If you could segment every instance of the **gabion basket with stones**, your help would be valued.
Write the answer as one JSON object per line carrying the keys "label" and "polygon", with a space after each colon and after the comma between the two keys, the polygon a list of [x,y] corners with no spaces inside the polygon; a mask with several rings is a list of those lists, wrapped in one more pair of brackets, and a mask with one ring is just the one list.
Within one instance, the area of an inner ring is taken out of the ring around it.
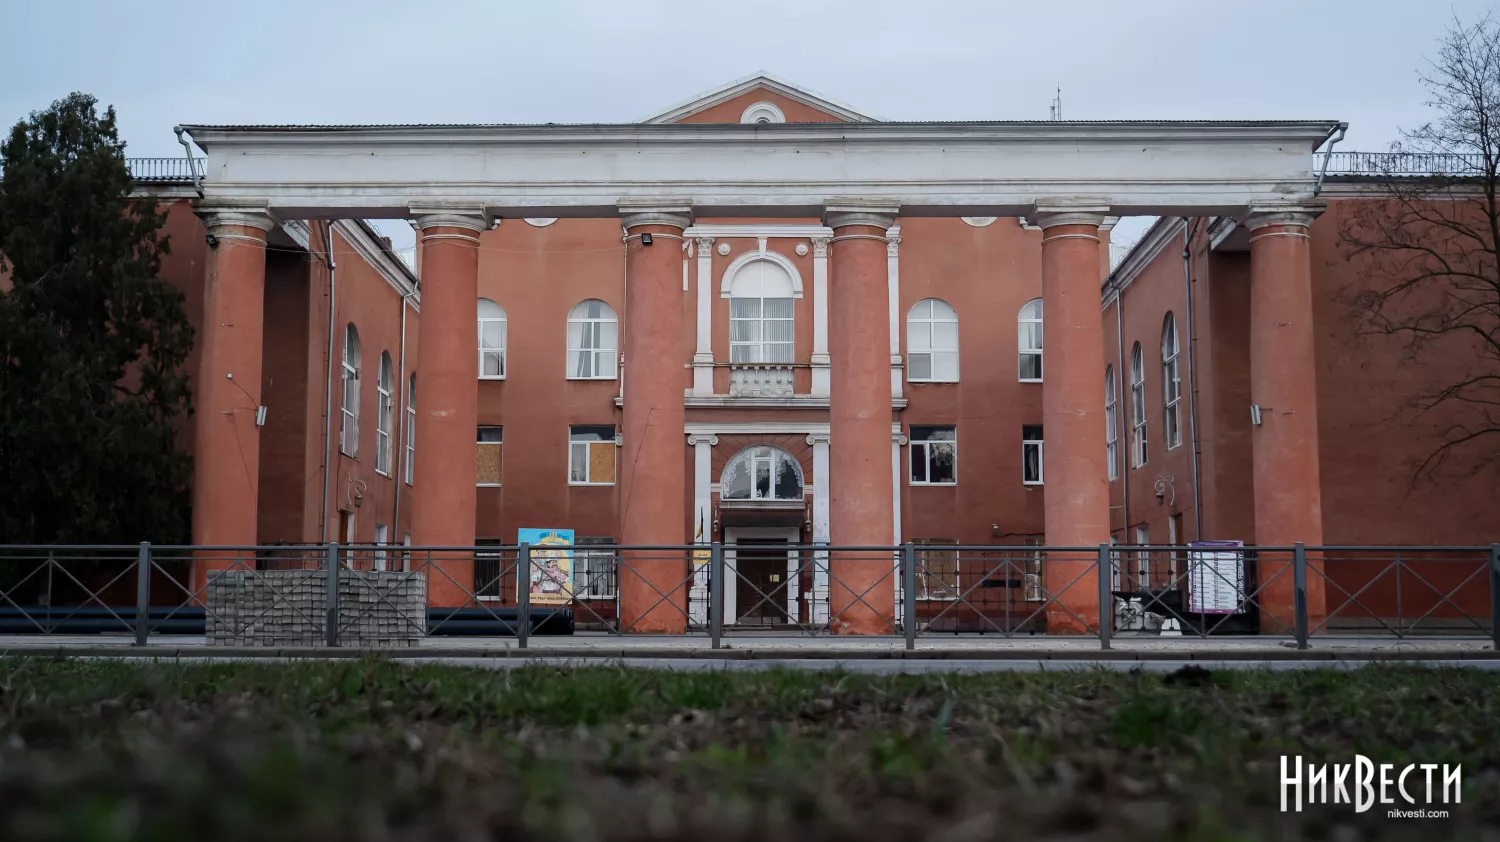
{"label": "gabion basket with stones", "polygon": [[[206,634],[209,645],[258,646],[320,646],[326,642],[327,592],[326,572],[289,570],[252,573],[245,571],[220,571],[209,573],[207,588]],[[338,583],[338,643],[349,646],[394,647],[416,646],[426,633],[426,579],[421,573],[340,571]]]}

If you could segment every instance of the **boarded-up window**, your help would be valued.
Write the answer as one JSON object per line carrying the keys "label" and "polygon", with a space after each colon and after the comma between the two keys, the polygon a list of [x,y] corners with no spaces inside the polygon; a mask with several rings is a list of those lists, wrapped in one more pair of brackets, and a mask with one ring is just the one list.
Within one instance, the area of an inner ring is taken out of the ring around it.
{"label": "boarded-up window", "polygon": [[918,539],[917,562],[918,599],[956,599],[959,594],[959,564],[958,551],[951,549],[940,549],[936,547],[957,545],[958,541],[951,539]]}
{"label": "boarded-up window", "polygon": [[483,486],[500,485],[502,476],[503,440],[503,428],[499,426],[479,426],[478,430],[476,451],[477,455],[477,484]]}
{"label": "boarded-up window", "polygon": [[616,457],[615,428],[611,426],[575,426],[570,429],[569,484],[614,484],[616,475]]}

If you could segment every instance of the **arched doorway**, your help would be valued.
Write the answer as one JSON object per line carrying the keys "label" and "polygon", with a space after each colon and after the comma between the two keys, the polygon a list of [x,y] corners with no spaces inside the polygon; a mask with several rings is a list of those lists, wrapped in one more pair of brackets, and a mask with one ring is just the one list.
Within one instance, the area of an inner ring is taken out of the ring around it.
{"label": "arched doorway", "polygon": [[799,554],[787,547],[800,543],[804,520],[804,484],[801,466],[792,455],[774,446],[760,445],[744,448],[727,462],[720,476],[720,511],[725,549],[726,585],[724,595],[725,615],[729,622],[742,626],[778,626],[801,620],[798,600],[802,592]]}

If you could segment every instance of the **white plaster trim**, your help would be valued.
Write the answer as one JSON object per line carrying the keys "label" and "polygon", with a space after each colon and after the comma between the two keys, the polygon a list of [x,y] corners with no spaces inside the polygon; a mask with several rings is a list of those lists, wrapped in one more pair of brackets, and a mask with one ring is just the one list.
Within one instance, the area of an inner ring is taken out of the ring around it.
{"label": "white plaster trim", "polygon": [[528,217],[523,219],[524,222],[535,227],[545,227],[554,223],[559,219],[556,217]]}
{"label": "white plaster trim", "polygon": [[760,101],[749,106],[741,113],[740,124],[778,124],[787,122],[784,112],[773,103],[766,101]]}
{"label": "white plaster trim", "polygon": [[[700,397],[685,393],[684,404],[685,408],[798,408],[825,409],[830,407],[830,398],[826,396],[815,396],[811,394],[777,398],[733,397],[726,395],[714,395],[707,397]],[[907,408],[908,402],[906,398],[892,398],[892,410],[901,410]],[[623,406],[623,401],[616,397],[616,406]]]}
{"label": "white plaster trim", "polygon": [[1000,217],[991,216],[986,217],[961,217],[962,221],[974,227],[985,227],[995,222]]}
{"label": "white plaster trim", "polygon": [[1326,208],[1326,203],[1309,203],[1300,205],[1282,206],[1252,206],[1249,210],[1239,221],[1252,233],[1269,226],[1293,226],[1308,227]]}
{"label": "white plaster trim", "polygon": [[711,288],[712,284],[713,236],[696,236],[697,285],[696,296],[696,351],[694,357],[692,396],[699,398],[704,398],[713,396],[712,305]]}
{"label": "white plaster trim", "polygon": [[825,398],[831,394],[831,358],[828,345],[829,335],[828,247],[832,234],[832,229],[823,229],[828,232],[814,237],[813,275],[814,279],[814,341],[811,361],[813,365],[812,374],[811,394],[816,397]]}
{"label": "white plaster trim", "polygon": [[1154,261],[1164,248],[1171,244],[1180,242],[1184,224],[1182,217],[1164,217],[1159,218],[1131,249],[1111,275],[1114,280],[1114,285],[1106,285],[1101,306],[1106,307],[1115,300],[1118,294],[1129,287],[1143,270]]}
{"label": "white plaster trim", "polygon": [[377,271],[386,282],[398,293],[403,296],[411,295],[411,300],[416,310],[420,313],[420,295],[412,295],[417,288],[406,267],[393,257],[385,252],[379,243],[375,242],[364,228],[352,219],[336,220],[333,225],[334,230],[350,243],[364,261]]}
{"label": "white plaster trim", "polygon": [[903,394],[901,357],[900,330],[901,313],[899,287],[899,248],[901,227],[898,223],[887,230],[888,282],[888,318],[889,344],[891,359],[891,392],[893,400],[902,398]]}
{"label": "white plaster trim", "polygon": [[708,237],[718,239],[743,238],[751,239],[768,238],[813,238],[834,236],[832,229],[824,225],[801,224],[695,224],[684,231],[684,237]]}
{"label": "white plaster trim", "polygon": [[221,237],[227,236],[220,233],[225,226],[232,226],[253,228],[266,233],[276,226],[277,220],[269,213],[267,203],[263,202],[232,201],[210,205],[202,205],[195,210],[209,232]]}
{"label": "white plaster trim", "polygon": [[283,232],[302,248],[310,250],[310,230],[304,221],[298,220],[281,220],[281,227]]}
{"label": "white plaster trim", "polygon": [[829,435],[831,425],[826,422],[687,422],[684,427],[687,436],[725,435]]}
{"label": "white plaster trim", "polygon": [[738,272],[753,262],[764,261],[776,264],[789,273],[793,284],[793,297],[799,299],[804,296],[801,275],[793,261],[778,252],[770,250],[759,250],[744,252],[732,261],[722,276],[720,291],[721,298],[730,298],[733,281]]}
{"label": "white plaster trim", "polygon": [[637,122],[648,124],[672,123],[735,98],[757,87],[761,87],[835,116],[853,122],[873,122],[875,118],[857,112],[847,106],[765,73],[757,73],[704,92],[667,110],[644,117]]}

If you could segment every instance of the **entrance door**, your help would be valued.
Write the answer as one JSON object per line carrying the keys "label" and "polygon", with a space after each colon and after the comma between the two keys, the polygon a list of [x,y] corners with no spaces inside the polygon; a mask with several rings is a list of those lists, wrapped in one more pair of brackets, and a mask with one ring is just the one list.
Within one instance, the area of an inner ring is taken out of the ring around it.
{"label": "entrance door", "polygon": [[736,559],[736,622],[742,624],[783,624],[789,622],[786,606],[788,595],[788,555],[786,539],[741,539],[737,542]]}

